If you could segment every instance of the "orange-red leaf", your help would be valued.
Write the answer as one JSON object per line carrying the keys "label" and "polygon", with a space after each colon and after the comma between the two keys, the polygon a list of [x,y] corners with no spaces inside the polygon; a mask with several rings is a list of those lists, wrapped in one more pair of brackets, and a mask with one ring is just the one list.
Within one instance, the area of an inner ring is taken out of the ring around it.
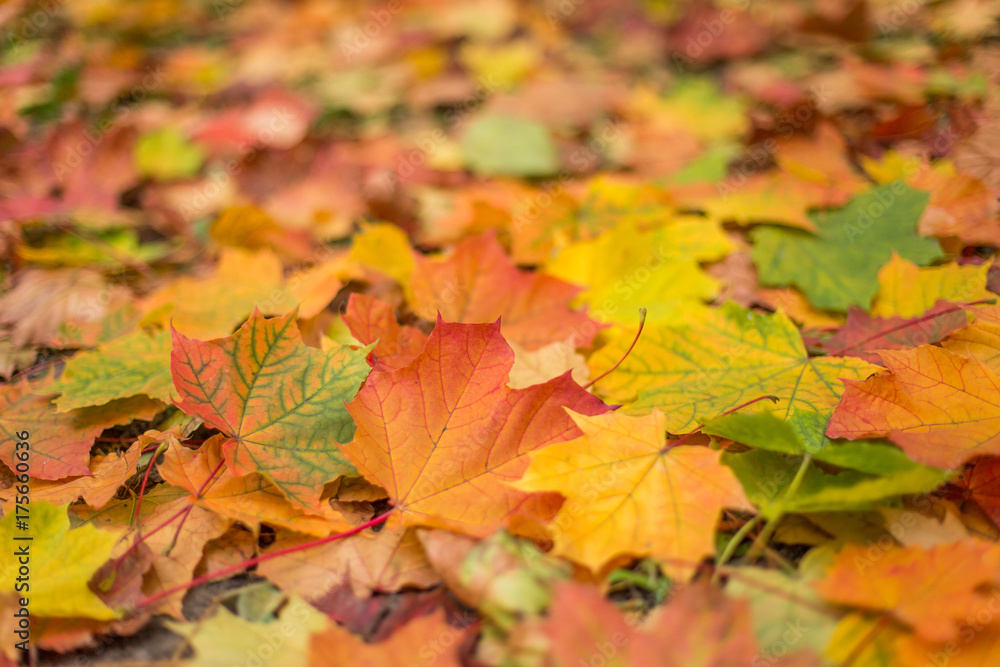
{"label": "orange-red leaf", "polygon": [[980,587],[1000,583],[1000,546],[989,542],[970,539],[957,542],[937,545],[927,549],[918,546],[885,549],[859,544],[849,544],[840,551],[825,577],[814,584],[820,594],[831,603],[889,612],[928,641],[945,641],[957,637],[960,622],[969,616],[973,616],[989,602],[989,596]]}
{"label": "orange-red leaf", "polygon": [[410,363],[422,350],[427,338],[423,332],[414,327],[401,325],[397,322],[393,307],[389,304],[369,295],[354,293],[350,297],[342,319],[356,339],[366,345],[376,343],[368,358],[374,370],[384,372],[398,369]]}
{"label": "orange-red leaf", "polygon": [[89,476],[90,450],[95,438],[105,429],[113,425],[126,424],[135,419],[150,419],[166,406],[161,402],[141,395],[112,401],[102,406],[83,408],[60,413],[52,403],[53,394],[43,393],[46,387],[23,382],[0,387],[0,460],[14,471],[16,462],[14,458],[18,432],[29,431],[30,469],[28,473],[33,478],[52,480],[75,476]]}
{"label": "orange-red leaf", "polygon": [[518,269],[507,256],[492,231],[478,236],[469,237],[457,245],[452,255],[445,259],[431,260],[415,252],[415,268],[411,281],[414,298],[414,310],[425,319],[433,320],[439,312],[445,320],[466,323],[489,323],[500,317],[504,336],[530,350],[573,337],[576,346],[587,346],[601,326],[581,312],[570,311],[568,304],[582,289],[554,277]]}
{"label": "orange-red leaf", "polygon": [[874,350],[896,350],[912,348],[923,344],[936,343],[949,334],[967,325],[968,319],[965,312],[944,301],[940,300],[922,316],[906,318],[896,315],[884,318],[872,316],[854,305],[849,308],[846,323],[822,345],[832,353],[858,357],[873,363],[879,363],[879,358]]}
{"label": "orange-red leaf", "polygon": [[184,489],[192,494],[191,502],[217,514],[243,523],[258,534],[261,522],[284,527],[303,533],[323,537],[333,532],[348,530],[352,526],[325,503],[311,515],[291,504],[277,487],[259,472],[236,477],[230,469],[219,472],[211,484],[207,485],[212,473],[222,460],[221,446],[226,436],[216,435],[195,451],[184,448],[174,439],[169,445],[157,470],[166,482]]}
{"label": "orange-red leaf", "polygon": [[883,362],[890,372],[875,375],[863,381],[845,380],[845,392],[828,425],[827,436],[851,438],[887,437],[904,449],[910,457],[922,463],[945,468],[955,468],[974,456],[1000,453],[1000,378],[977,360],[964,357],[937,347],[925,345],[912,350],[879,352]]}
{"label": "orange-red leaf", "polygon": [[482,536],[507,523],[512,514],[524,503],[528,495],[504,484],[519,478],[527,466],[526,453],[548,444],[573,438],[581,434],[563,408],[589,415],[601,414],[609,408],[578,386],[567,373],[549,382],[514,391],[506,385],[514,354],[500,333],[500,323],[477,325],[447,323],[439,319],[421,354],[408,367],[389,373],[373,373],[348,408],[358,425],[355,441],[343,450],[365,477],[385,488],[405,524],[434,526]]}

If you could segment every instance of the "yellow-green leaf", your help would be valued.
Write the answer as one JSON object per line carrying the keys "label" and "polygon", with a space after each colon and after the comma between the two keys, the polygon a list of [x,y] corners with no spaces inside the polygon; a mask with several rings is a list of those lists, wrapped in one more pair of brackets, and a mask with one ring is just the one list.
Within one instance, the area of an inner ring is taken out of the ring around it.
{"label": "yellow-green leaf", "polygon": [[[80,617],[105,620],[117,617],[87,586],[91,577],[109,558],[117,538],[115,534],[86,525],[71,530],[66,506],[57,506],[40,500],[26,505],[27,513],[12,512],[0,519],[0,544],[4,554],[0,562],[0,590],[13,592],[30,600],[30,613],[35,617]],[[27,528],[21,529],[22,521]]]}
{"label": "yellow-green leaf", "polygon": [[[794,324],[782,312],[766,315],[752,312],[732,303],[708,312],[704,320],[688,326],[652,327],[643,332],[635,349],[615,371],[597,383],[598,393],[614,402],[633,402],[624,409],[632,414],[643,414],[656,407],[667,415],[667,428],[676,432],[684,432],[724,411],[765,395],[778,396],[779,403],[761,402],[750,409],[768,409],[786,418],[797,408],[826,413],[835,406],[843,390],[841,378],[862,380],[879,368],[857,358],[810,358]],[[609,368],[620,358],[631,343],[631,336],[623,336],[591,357],[590,366],[595,376]]]}
{"label": "yellow-green leaf", "polygon": [[82,352],[68,361],[63,376],[48,389],[63,394],[55,400],[58,410],[62,412],[81,407],[102,405],[113,400],[141,394],[169,402],[173,389],[169,366],[170,352],[170,333],[164,329],[151,334],[141,329],[99,346],[96,350]]}

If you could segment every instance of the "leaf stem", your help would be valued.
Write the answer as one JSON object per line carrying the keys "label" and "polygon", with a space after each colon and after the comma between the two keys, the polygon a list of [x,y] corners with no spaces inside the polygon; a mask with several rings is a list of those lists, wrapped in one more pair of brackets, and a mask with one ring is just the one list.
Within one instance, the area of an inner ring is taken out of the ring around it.
{"label": "leaf stem", "polygon": [[785,513],[783,507],[784,503],[792,498],[798,490],[812,461],[812,455],[807,453],[804,457],[794,477],[782,498],[781,504],[776,515],[767,524],[755,540],[747,554],[748,557],[756,556],[768,543]]}
{"label": "leaf stem", "polygon": [[[719,558],[716,564],[716,569],[724,566],[731,558],[740,544],[759,522],[761,519],[761,515],[756,515],[745,523],[732,537],[727,544]],[[717,570],[715,578],[719,575]]]}
{"label": "leaf stem", "polygon": [[151,606],[176,593],[233,573],[241,571],[260,563],[285,555],[301,551],[354,535],[386,521],[393,511],[391,508],[389,511],[347,531],[335,534],[309,542],[280,550],[263,554],[214,572],[208,573],[184,583],[143,599],[138,603],[138,607]]}
{"label": "leaf stem", "polygon": [[141,507],[144,494],[150,474],[156,463],[156,459],[161,453],[165,451],[167,447],[166,443],[160,443],[156,448],[147,466],[146,470],[137,498],[135,509],[135,515],[137,518],[141,516]]}
{"label": "leaf stem", "polygon": [[634,339],[629,347],[618,361],[609,369],[583,386],[582,389],[588,389],[597,382],[605,377],[618,368],[630,354],[637,343],[644,327],[647,313],[646,308],[639,308],[640,318],[640,323]]}
{"label": "leaf stem", "polygon": [[[195,499],[200,499],[202,495],[214,482],[225,463],[224,457],[212,471],[209,476],[198,489],[195,495]],[[190,504],[180,522],[169,545],[165,551],[166,555],[170,553],[176,544],[184,524],[189,516],[195,505]]]}
{"label": "leaf stem", "polygon": [[[127,556],[139,546],[143,542],[170,524],[179,517],[183,517],[179,526],[166,552],[168,553],[176,543],[180,531],[187,517],[194,508],[194,504],[190,504],[186,507],[181,509],[165,521],[148,533],[144,535],[141,534],[141,524],[137,524],[137,529],[140,533],[138,537],[128,549],[120,556],[115,568],[116,573]],[[197,493],[197,497],[200,497],[208,485],[215,477],[224,463],[224,459],[220,463],[212,472],[208,479],[202,484]],[[134,515],[137,521],[142,520],[137,510],[141,505],[141,494],[134,513]]]}

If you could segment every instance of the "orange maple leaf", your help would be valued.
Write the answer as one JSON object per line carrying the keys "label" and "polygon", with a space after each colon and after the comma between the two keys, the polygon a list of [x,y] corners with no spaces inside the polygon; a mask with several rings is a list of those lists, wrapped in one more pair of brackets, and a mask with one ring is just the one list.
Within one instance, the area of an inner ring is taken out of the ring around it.
{"label": "orange maple leaf", "polygon": [[846,389],[828,425],[827,436],[853,438],[888,437],[916,461],[943,468],[956,468],[974,456],[1000,453],[1000,378],[979,361],[933,346],[925,345],[915,349],[900,351],[883,351],[879,354],[889,373],[877,374],[863,381],[845,380]]}
{"label": "orange maple leaf", "polygon": [[474,535],[486,535],[505,523],[526,502],[527,494],[504,484],[519,478],[527,466],[527,453],[545,445],[576,437],[580,433],[563,408],[589,415],[605,413],[609,408],[574,382],[568,372],[548,382],[513,391],[506,384],[514,359],[513,352],[500,333],[500,322],[477,325],[447,323],[439,319],[422,352],[410,365],[389,373],[373,373],[355,399],[346,406],[358,425],[354,442],[342,448],[349,460],[370,480],[385,488],[404,524],[438,527]]}
{"label": "orange maple leaf", "polygon": [[502,318],[504,336],[530,350],[573,337],[576,347],[587,346],[601,327],[584,313],[571,311],[568,303],[581,292],[581,288],[551,276],[518,269],[505,254],[492,230],[479,236],[469,237],[458,244],[450,258],[433,260],[414,252],[415,269],[411,281],[415,312],[425,319],[433,320],[439,312],[445,320],[466,323],[487,323]]}
{"label": "orange maple leaf", "polygon": [[957,637],[961,620],[984,608],[990,597],[981,587],[1000,584],[1000,545],[969,538],[962,541],[937,545],[927,549],[917,546],[873,550],[870,545],[849,544],[839,552],[824,578],[814,585],[826,600],[838,604],[890,612],[926,640],[942,642]]}
{"label": "orange maple leaf", "polygon": [[366,345],[375,344],[368,358],[373,368],[382,372],[395,370],[409,364],[422,350],[427,338],[425,334],[415,327],[403,326],[398,323],[392,306],[372,296],[354,292],[350,297],[345,312],[342,316],[343,321],[357,340]]}

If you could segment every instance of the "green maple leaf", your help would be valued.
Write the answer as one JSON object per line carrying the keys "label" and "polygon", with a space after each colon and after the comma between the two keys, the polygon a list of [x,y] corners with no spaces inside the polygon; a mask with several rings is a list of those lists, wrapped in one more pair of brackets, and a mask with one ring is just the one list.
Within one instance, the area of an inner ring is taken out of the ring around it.
{"label": "green maple leaf", "polygon": [[230,337],[201,342],[174,331],[171,369],[176,390],[181,399],[177,404],[185,413],[199,417],[231,438],[222,446],[225,459],[236,475],[263,472],[294,504],[307,509],[317,507],[323,484],[340,475],[356,472],[342,455],[337,443],[349,442],[356,428],[344,405],[353,397],[370,370],[365,361],[367,348],[352,350],[345,345],[325,352],[303,345],[293,313],[267,320],[256,310],[248,321]]}
{"label": "green maple leaf", "polygon": [[821,309],[844,310],[852,304],[868,310],[879,288],[878,271],[891,257],[893,252],[920,265],[925,265],[943,257],[936,240],[918,237],[917,224],[929,199],[928,194],[895,182],[854,198],[841,209],[809,215],[817,227],[816,234],[785,227],[761,227],[753,231],[754,248],[750,251],[764,285],[795,285],[803,291],[813,305]]}
{"label": "green maple leaf", "polygon": [[163,330],[152,335],[138,330],[99,346],[96,350],[83,352],[70,359],[61,378],[50,386],[51,391],[62,393],[56,400],[58,411],[63,412],[77,408],[104,404],[116,399],[142,394],[169,402],[173,389],[169,366],[171,343],[169,331]]}

